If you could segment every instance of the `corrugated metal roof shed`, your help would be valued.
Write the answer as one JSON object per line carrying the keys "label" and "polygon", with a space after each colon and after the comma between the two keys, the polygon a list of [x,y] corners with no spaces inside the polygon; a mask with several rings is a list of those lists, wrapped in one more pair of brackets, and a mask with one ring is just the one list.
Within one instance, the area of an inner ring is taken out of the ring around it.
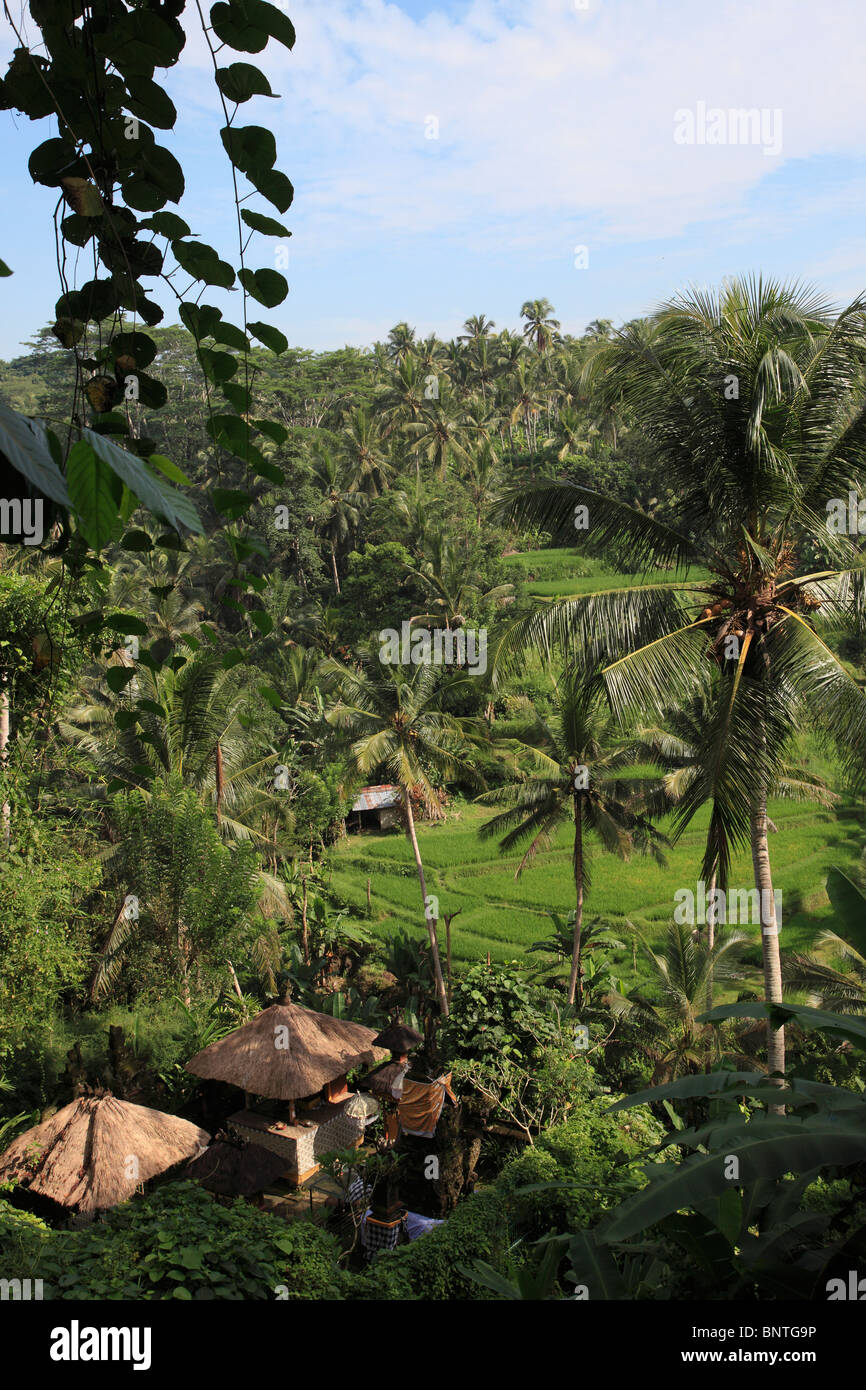
{"label": "corrugated metal roof shed", "polygon": [[399,805],[401,801],[401,792],[398,786],[386,784],[385,785],[365,787],[360,792],[351,809],[357,811],[374,810]]}

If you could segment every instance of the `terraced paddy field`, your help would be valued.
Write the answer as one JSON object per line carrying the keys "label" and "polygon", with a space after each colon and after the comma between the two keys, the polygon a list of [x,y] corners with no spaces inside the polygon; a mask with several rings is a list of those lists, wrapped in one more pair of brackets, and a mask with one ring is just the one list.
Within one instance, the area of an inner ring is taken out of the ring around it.
{"label": "terraced paddy field", "polygon": [[[521,854],[501,855],[496,842],[479,838],[479,828],[493,813],[487,808],[467,802],[454,807],[447,822],[417,826],[429,892],[439,898],[440,912],[461,911],[452,927],[452,952],[456,963],[520,958],[531,944],[550,935],[550,911],[566,914],[573,907],[572,830],[563,825],[553,843],[518,880],[514,876]],[[820,929],[833,923],[824,885],[828,867],[856,868],[866,839],[866,805],[848,800],[832,811],[788,801],[774,802],[769,813],[778,830],[769,837],[775,889],[782,891],[782,949],[814,951]],[[710,811],[705,809],[668,853],[665,868],[639,855],[625,863],[598,852],[591,861],[592,884],[585,913],[629,918],[653,943],[661,942],[676,905],[675,892],[688,887],[695,892]],[[403,929],[422,940],[425,936],[419,886],[409,842],[396,830],[383,834],[351,835],[333,849],[331,886],[355,917],[367,918],[366,885],[370,879],[370,927],[381,937]],[[618,574],[575,549],[560,548],[528,552],[505,557],[519,593],[549,598],[670,578],[670,572],[651,572],[633,576]],[[832,758],[807,734],[793,756],[836,787],[836,770]],[[749,889],[753,883],[751,857],[747,848],[735,860],[730,888]],[[754,984],[759,986],[760,926],[746,927],[755,940],[748,957],[755,967]],[[632,950],[620,962],[622,977],[631,979]],[[543,671],[541,660],[527,657],[527,670]]]}
{"label": "terraced paddy field", "polygon": [[[550,934],[550,910],[567,913],[573,905],[570,832],[563,826],[554,842],[518,880],[514,877],[520,855],[501,855],[495,842],[481,840],[477,830],[491,815],[489,809],[469,803],[456,808],[446,823],[419,825],[418,832],[429,892],[439,897],[441,912],[461,910],[452,927],[452,952],[456,963],[475,963],[490,954],[492,961],[521,958],[532,943]],[[769,811],[778,831],[770,837],[775,889],[782,891],[783,918],[781,942],[783,949],[813,950],[820,929],[832,925],[831,908],[823,885],[831,864],[849,870],[856,866],[864,843],[863,806],[832,812],[788,802],[774,802]],[[366,917],[366,882],[370,878],[371,914],[369,926],[382,937],[404,928],[419,939],[425,936],[417,875],[408,840],[397,830],[385,833],[352,835],[333,849],[331,886],[356,917]],[[592,885],[585,912],[628,917],[653,941],[660,941],[676,906],[675,891],[686,887],[695,891],[709,813],[703,813],[667,854],[666,868],[641,855],[624,862],[599,852],[592,861]],[[730,887],[749,889],[753,881],[749,851],[736,857]],[[754,964],[760,961],[760,927],[746,927],[754,936]]]}
{"label": "terraced paddy field", "polygon": [[[542,599],[559,598],[590,592],[669,581],[675,577],[680,580],[687,576],[673,574],[672,570],[652,570],[631,574],[614,573],[598,559],[580,554],[578,550],[566,548],[553,548],[505,556],[504,561],[510,572],[509,581],[519,586],[525,594]],[[705,578],[709,572],[696,568],[689,572],[688,578],[694,580]]]}

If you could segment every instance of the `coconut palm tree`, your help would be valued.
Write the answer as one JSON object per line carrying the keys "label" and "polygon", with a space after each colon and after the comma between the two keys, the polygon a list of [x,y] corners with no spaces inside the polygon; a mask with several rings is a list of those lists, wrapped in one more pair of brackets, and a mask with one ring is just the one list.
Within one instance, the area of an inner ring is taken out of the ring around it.
{"label": "coconut palm tree", "polygon": [[463,409],[455,399],[451,391],[447,390],[438,400],[429,402],[419,420],[407,423],[405,429],[419,455],[424,455],[433,465],[440,480],[445,480],[450,460],[464,461],[468,456],[472,435],[479,430],[468,421]]}
{"label": "coconut palm tree", "polygon": [[539,354],[546,352],[553,344],[560,322],[552,317],[554,310],[552,304],[545,298],[523,302],[520,312],[525,321],[524,336],[527,341],[534,344]]}
{"label": "coconut palm tree", "polygon": [[[176,671],[167,665],[154,671],[144,664],[136,665],[134,677],[122,694],[106,694],[101,678],[86,689],[86,699],[66,712],[56,725],[59,736],[83,755],[89,778],[85,794],[92,800],[102,800],[117,790],[135,789],[147,798],[155,781],[170,782],[195,792],[202,806],[213,810],[221,837],[232,843],[251,842],[273,855],[279,829],[289,830],[294,819],[288,799],[275,788],[274,772],[281,759],[276,752],[261,753],[274,722],[252,690],[249,672],[225,669],[218,657],[201,650]],[[263,871],[257,875],[263,890],[262,909],[282,915],[288,907],[283,884],[273,874]]]}
{"label": "coconut palm tree", "polygon": [[[611,932],[612,919],[596,915],[584,921],[581,936],[581,965],[578,978],[578,992],[587,997],[591,993],[600,996],[618,987],[618,982],[612,974],[613,964],[606,954],[624,951],[627,944]],[[553,929],[549,937],[535,942],[527,948],[527,954],[539,953],[554,955],[558,967],[572,956],[575,914],[573,909],[564,919],[556,912],[549,912]],[[541,967],[536,973],[541,975],[546,967]]]}
{"label": "coconut palm tree", "polygon": [[483,314],[468,317],[463,324],[464,332],[458,336],[459,340],[475,344],[489,337],[495,327],[495,323]]}
{"label": "coconut palm tree", "polygon": [[[608,1006],[615,1017],[627,1021],[635,1027],[655,1065],[651,1085],[658,1085],[675,1080],[680,1075],[698,1072],[706,1067],[715,1041],[713,1025],[697,1022],[704,1008],[708,978],[735,980],[743,975],[738,959],[749,935],[743,931],[722,927],[712,949],[689,926],[671,921],[664,943],[656,950],[651,947],[637,928],[631,927],[639,941],[645,973],[639,984],[625,995],[613,991],[607,997]],[[747,1051],[737,1048],[733,1054],[736,1060],[750,1062]]]}
{"label": "coconut palm tree", "polygon": [[590,883],[590,841],[596,840],[604,850],[626,860],[634,849],[652,854],[659,862],[664,862],[661,846],[667,842],[645,815],[630,808],[637,782],[625,774],[634,757],[629,747],[615,737],[599,674],[572,667],[562,676],[555,688],[553,717],[547,722],[537,715],[534,722],[515,740],[507,740],[511,749],[530,756],[536,772],[479,797],[482,803],[509,807],[480,828],[482,837],[501,835],[500,848],[504,853],[530,840],[514,876],[518,878],[544,848],[549,848],[555,830],[566,821],[573,822],[573,872],[575,907],[568,1002],[580,1006],[583,906]]}
{"label": "coconut palm tree", "polygon": [[445,344],[434,334],[430,334],[427,338],[419,340],[414,344],[413,350],[424,375],[431,373],[438,374],[445,371],[447,366],[448,356]]}
{"label": "coconut palm tree", "polygon": [[[101,681],[86,692],[87,699],[67,710],[56,726],[61,737],[87,756],[89,763],[107,789],[135,788],[146,792],[152,777],[174,778],[197,791],[203,804],[212,807],[225,837],[251,839],[262,838],[248,821],[266,798],[273,756],[260,758],[261,740],[251,718],[258,702],[252,697],[246,673],[225,670],[219,658],[201,650],[176,671],[167,665],[155,671],[143,664],[136,665],[134,677],[121,695],[107,694]],[[132,716],[116,723],[115,714],[124,710]],[[135,707],[126,697],[135,695]]]}
{"label": "coconut palm tree", "polygon": [[348,485],[349,481],[345,464],[340,461],[325,447],[316,450],[313,465],[313,479],[323,496],[322,511],[317,520],[317,529],[329,546],[333,579],[337,595],[341,592],[336,552],[355,532],[360,522],[363,507],[368,500],[365,494],[352,490]]}
{"label": "coconut palm tree", "polygon": [[467,460],[464,474],[462,480],[471,497],[475,513],[477,527],[480,532],[484,513],[495,497],[495,488],[500,466],[498,457],[492,444],[488,439],[477,449],[472,451]]}
{"label": "coconut palm tree", "polygon": [[512,391],[513,404],[511,414],[512,425],[521,422],[523,426],[527,448],[534,454],[537,447],[537,419],[544,401],[534,363],[521,360],[517,362],[513,376]]}
{"label": "coconut palm tree", "polygon": [[378,497],[387,487],[392,470],[382,447],[381,430],[378,422],[369,415],[364,407],[357,407],[349,414],[349,423],[342,430],[340,436],[346,468],[346,478],[348,490],[363,493],[370,497]]}
{"label": "coconut palm tree", "polygon": [[584,417],[572,406],[565,406],[559,412],[557,427],[562,442],[556,454],[558,462],[563,462],[567,457],[576,453],[585,453],[590,446],[590,429]]}
{"label": "coconut palm tree", "polygon": [[386,438],[407,421],[418,420],[424,407],[424,373],[416,357],[408,356],[397,362],[387,381],[380,386],[376,398],[376,413],[383,425],[382,435]]}
{"label": "coconut palm tree", "polygon": [[475,574],[465,555],[456,551],[449,533],[441,530],[428,537],[427,558],[420,567],[410,569],[409,573],[421,583],[431,597],[431,612],[412,616],[411,622],[417,624],[444,625],[447,629],[460,628],[467,622],[470,608],[478,604],[489,603],[500,605],[514,594],[513,584],[505,583],[484,591],[475,581]]}
{"label": "coconut palm tree", "polygon": [[[695,757],[706,773],[686,788],[677,815],[682,830],[711,791],[713,807],[704,870],[722,872],[734,847],[751,844],[755,885],[761,897],[765,998],[781,1001],[782,983],[768,840],[767,798],[781,774],[785,747],[796,728],[817,724],[837,743],[843,768],[861,767],[866,747],[866,698],[819,632],[852,615],[856,576],[866,564],[847,536],[827,533],[827,505],[866,483],[866,302],[858,300],[841,313],[804,288],[752,279],[728,281],[719,294],[690,294],[662,307],[649,322],[629,324],[591,358],[587,368],[600,402],[622,401],[677,499],[678,519],[670,526],[589,489],[553,479],[521,487],[503,501],[503,514],[559,535],[572,529],[576,506],[587,508],[592,542],[628,559],[629,571],[643,565],[676,569],[661,580],[549,604],[507,633],[499,653],[500,666],[529,644],[609,655],[603,677],[612,706],[621,717],[659,717],[694,694],[709,662],[721,676],[710,717],[701,731]],[[810,537],[821,532],[833,563],[807,573],[797,560]],[[768,1024],[768,1064],[771,1074],[784,1071],[784,1030]],[[689,566],[703,566],[703,576],[689,578]]]}
{"label": "coconut palm tree", "polygon": [[472,750],[464,722],[441,711],[442,686],[435,666],[422,664],[413,668],[386,664],[349,669],[334,662],[324,662],[323,671],[339,681],[340,697],[328,712],[328,719],[352,738],[352,756],[357,775],[365,780],[380,768],[401,790],[406,827],[418,874],[437,995],[442,1016],[447,1018],[449,1010],[438,946],[437,921],[428,893],[414,819],[413,796],[420,797],[421,804],[432,808],[437,799],[430,775],[476,777],[468,760]]}
{"label": "coconut palm tree", "polygon": [[[700,751],[702,732],[711,718],[717,696],[718,672],[708,672],[706,681],[693,698],[679,708],[668,712],[664,725],[642,726],[636,730],[635,756],[654,763],[664,772],[662,778],[640,802],[641,810],[653,818],[663,817],[681,805],[687,789],[695,789],[702,783],[706,802],[713,803],[712,770],[703,764]],[[782,762],[768,793],[769,797],[814,803],[826,807],[836,804],[839,798],[818,775],[792,763]],[[712,950],[716,923],[714,889],[726,891],[729,854],[716,852],[708,888],[708,897],[712,906],[707,913],[707,946]],[[725,836],[724,825],[711,823],[709,847],[715,837]],[[707,980],[707,1009],[714,1007],[712,971]],[[723,874],[719,878],[720,860]]]}
{"label": "coconut palm tree", "polygon": [[388,332],[387,349],[388,356],[395,361],[400,361],[414,350],[416,335],[416,330],[403,321],[398,324]]}

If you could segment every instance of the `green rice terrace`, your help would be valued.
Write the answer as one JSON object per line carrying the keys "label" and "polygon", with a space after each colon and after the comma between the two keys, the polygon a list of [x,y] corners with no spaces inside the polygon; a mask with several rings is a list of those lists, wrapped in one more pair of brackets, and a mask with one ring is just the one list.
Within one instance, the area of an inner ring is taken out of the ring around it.
{"label": "green rice terrace", "polygon": [[[461,911],[452,928],[452,949],[455,962],[473,962],[489,952],[492,960],[521,959],[529,946],[549,935],[551,909],[567,916],[573,901],[572,845],[568,827],[562,827],[549,851],[543,852],[518,880],[514,876],[521,854],[501,855],[495,844],[479,840],[478,829],[491,816],[488,808],[461,803],[445,821],[418,828],[429,893],[438,894],[441,912]],[[823,883],[832,864],[851,871],[863,851],[863,803],[844,813],[820,812],[782,801],[770,803],[770,815],[778,831],[773,837],[774,887],[783,893],[782,945],[791,950],[809,950],[822,926],[830,924],[832,914]],[[629,919],[654,943],[659,941],[675,909],[675,889],[696,887],[708,816],[703,813],[668,853],[665,869],[636,854],[626,864],[603,854],[594,859],[587,913]],[[378,935],[403,928],[423,939],[423,924],[419,924],[419,890],[411,847],[397,831],[351,835],[333,849],[330,886],[356,917],[366,915],[366,879],[370,880],[371,920]],[[751,886],[751,857],[746,850],[734,856],[731,888]],[[760,959],[759,928],[753,927],[755,949]],[[630,952],[623,973],[630,974]]]}

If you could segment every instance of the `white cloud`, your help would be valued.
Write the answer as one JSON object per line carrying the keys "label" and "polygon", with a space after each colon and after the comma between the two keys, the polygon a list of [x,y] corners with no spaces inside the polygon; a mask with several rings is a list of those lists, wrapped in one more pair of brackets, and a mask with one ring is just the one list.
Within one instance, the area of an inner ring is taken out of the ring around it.
{"label": "white cloud", "polygon": [[[860,98],[866,45],[861,0],[834,0],[830,22],[812,0],[733,0],[708,7],[686,0],[590,0],[591,10],[578,12],[572,0],[534,0],[528,5],[475,0],[457,18],[435,13],[417,21],[384,0],[292,0],[284,6],[297,26],[296,50],[258,55],[284,99],[271,119],[284,165],[299,189],[293,217],[325,251],[366,238],[455,237],[467,248],[534,246],[540,254],[567,256],[574,242],[674,237],[697,222],[737,214],[749,192],[788,161],[827,152],[860,153],[866,133],[866,107]],[[755,146],[679,146],[673,141],[674,112],[700,102],[712,106],[779,108],[783,122],[783,153],[772,158]],[[439,140],[424,139],[425,117],[439,117]],[[205,61],[200,41],[192,41],[185,63]]]}

